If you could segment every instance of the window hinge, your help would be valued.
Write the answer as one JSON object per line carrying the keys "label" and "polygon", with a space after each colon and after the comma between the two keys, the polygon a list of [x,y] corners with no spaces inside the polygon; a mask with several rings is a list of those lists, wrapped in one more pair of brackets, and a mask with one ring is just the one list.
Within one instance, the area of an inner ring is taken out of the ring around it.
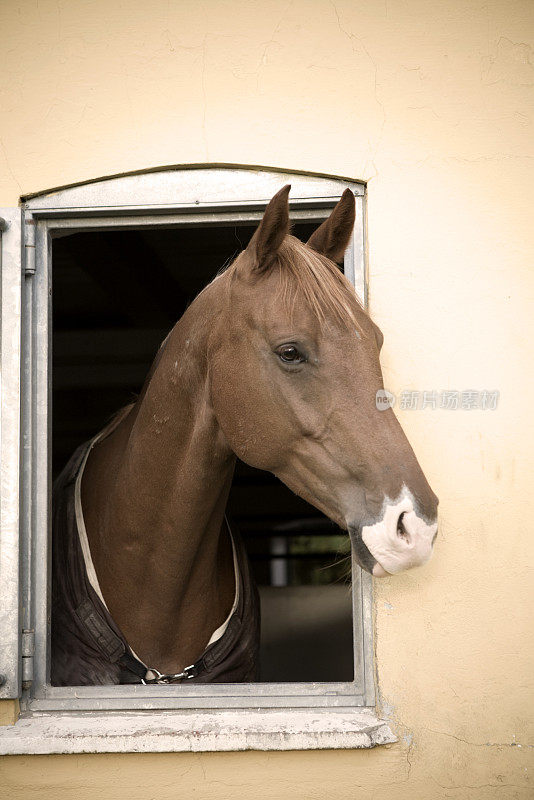
{"label": "window hinge", "polygon": [[35,633],[33,629],[22,629],[22,641],[21,645],[22,655],[22,688],[26,689],[30,688],[33,681],[33,670],[35,646]]}
{"label": "window hinge", "polygon": [[23,271],[24,275],[35,275],[35,220],[26,212],[24,222],[24,239],[23,262]]}

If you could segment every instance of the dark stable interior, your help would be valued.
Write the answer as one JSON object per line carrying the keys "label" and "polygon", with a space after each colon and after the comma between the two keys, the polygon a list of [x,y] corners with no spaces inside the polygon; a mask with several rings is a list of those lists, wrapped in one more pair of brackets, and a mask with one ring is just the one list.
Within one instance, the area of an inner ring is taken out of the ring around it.
{"label": "dark stable interior", "polygon": [[[94,436],[118,409],[135,399],[161,342],[201,289],[246,246],[256,226],[214,226],[104,231],[73,234],[53,240],[53,476],[59,473],[77,446]],[[255,469],[238,460],[227,512],[244,537],[262,599],[262,681],[351,681],[353,676],[350,550],[347,535],[268,472]],[[305,242],[317,224],[299,223],[292,232]]]}

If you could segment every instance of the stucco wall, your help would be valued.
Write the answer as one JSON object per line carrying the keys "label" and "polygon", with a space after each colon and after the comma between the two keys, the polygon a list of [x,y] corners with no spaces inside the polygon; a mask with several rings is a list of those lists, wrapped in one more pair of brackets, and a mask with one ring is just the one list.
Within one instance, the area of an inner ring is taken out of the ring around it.
{"label": "stucco wall", "polygon": [[90,178],[158,165],[194,162],[250,163],[341,174],[367,180],[371,310],[386,336],[383,359],[386,383],[391,390],[500,390],[497,411],[399,411],[399,417],[441,502],[441,530],[434,560],[424,569],[376,584],[377,659],[383,714],[392,719],[400,743],[368,752],[342,752],[10,757],[2,762],[1,798],[44,798],[270,798],[530,798],[534,735],[527,719],[532,706],[532,575],[534,548],[531,527],[532,380],[534,208],[533,3],[510,0],[357,0],[276,2],[129,0],[4,2],[0,3],[1,68],[0,205],[14,205],[21,194]]}

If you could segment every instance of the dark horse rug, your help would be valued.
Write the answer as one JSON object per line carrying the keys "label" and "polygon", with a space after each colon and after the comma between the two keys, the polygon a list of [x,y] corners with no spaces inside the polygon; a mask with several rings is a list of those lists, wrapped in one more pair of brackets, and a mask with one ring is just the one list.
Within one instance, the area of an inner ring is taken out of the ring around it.
{"label": "dark horse rug", "polygon": [[91,446],[111,432],[120,420],[116,419],[93,440],[78,448],[54,484],[53,501],[52,650],[51,680],[53,685],[81,685],[141,683],[218,682],[241,682],[257,680],[260,624],[258,594],[250,570],[249,562],[240,537],[234,531],[230,531],[233,545],[236,592],[233,606],[226,620],[213,634],[201,657],[194,663],[176,675],[163,675],[153,666],[146,665],[136,656],[107,609],[92,562],[81,508],[80,495],[81,477]]}

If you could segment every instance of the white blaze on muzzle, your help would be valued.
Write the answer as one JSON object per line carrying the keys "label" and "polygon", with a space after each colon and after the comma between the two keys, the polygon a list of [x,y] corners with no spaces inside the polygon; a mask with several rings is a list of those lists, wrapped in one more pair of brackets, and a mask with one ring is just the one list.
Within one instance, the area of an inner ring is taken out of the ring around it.
{"label": "white blaze on muzzle", "polygon": [[431,556],[433,543],[437,530],[437,521],[430,524],[414,512],[415,504],[411,493],[405,487],[399,500],[386,504],[382,520],[372,525],[362,527],[361,536],[368,549],[377,562],[372,573],[378,577],[383,577],[387,574],[395,574],[427,562]]}

